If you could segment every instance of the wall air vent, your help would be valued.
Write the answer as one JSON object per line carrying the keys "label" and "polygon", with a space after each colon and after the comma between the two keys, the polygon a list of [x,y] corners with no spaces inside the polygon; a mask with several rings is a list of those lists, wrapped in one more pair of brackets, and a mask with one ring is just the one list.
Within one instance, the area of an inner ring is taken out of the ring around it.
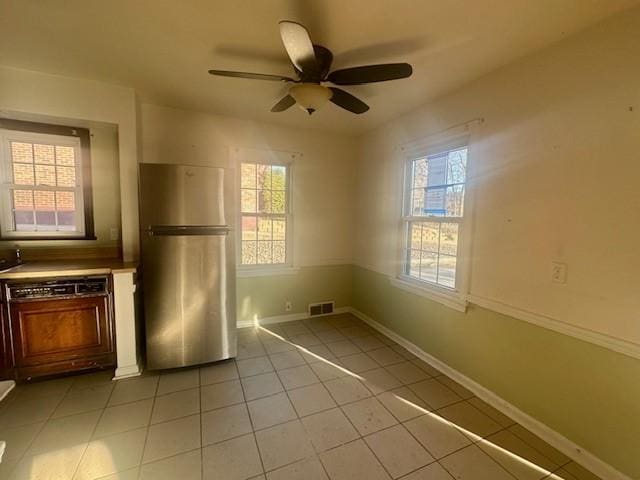
{"label": "wall air vent", "polygon": [[308,313],[310,317],[322,315],[328,315],[334,312],[335,305],[335,301],[329,301],[325,302],[321,302],[317,303],[309,304],[308,309]]}

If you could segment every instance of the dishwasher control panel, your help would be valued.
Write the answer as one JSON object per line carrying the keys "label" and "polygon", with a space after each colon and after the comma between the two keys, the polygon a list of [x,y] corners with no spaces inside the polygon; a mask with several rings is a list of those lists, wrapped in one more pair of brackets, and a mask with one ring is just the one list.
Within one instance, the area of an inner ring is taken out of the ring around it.
{"label": "dishwasher control panel", "polygon": [[69,297],[89,295],[104,294],[108,294],[108,281],[107,277],[83,277],[81,278],[71,278],[47,280],[31,283],[7,283],[6,286],[8,300],[38,299],[56,297]]}

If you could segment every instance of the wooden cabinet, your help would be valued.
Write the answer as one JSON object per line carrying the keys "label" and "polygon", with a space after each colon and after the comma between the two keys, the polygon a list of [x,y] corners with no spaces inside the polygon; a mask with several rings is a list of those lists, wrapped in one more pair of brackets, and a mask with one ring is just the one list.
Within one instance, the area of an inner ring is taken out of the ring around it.
{"label": "wooden cabinet", "polygon": [[16,379],[20,379],[99,367],[115,366],[114,332],[112,327],[110,297],[106,295],[14,302],[9,304],[9,309],[13,372]]}
{"label": "wooden cabinet", "polygon": [[11,350],[9,341],[9,328],[7,320],[7,316],[5,313],[5,305],[1,303],[0,308],[0,380],[3,380],[12,378],[12,372],[10,369],[11,360],[10,359],[10,352]]}

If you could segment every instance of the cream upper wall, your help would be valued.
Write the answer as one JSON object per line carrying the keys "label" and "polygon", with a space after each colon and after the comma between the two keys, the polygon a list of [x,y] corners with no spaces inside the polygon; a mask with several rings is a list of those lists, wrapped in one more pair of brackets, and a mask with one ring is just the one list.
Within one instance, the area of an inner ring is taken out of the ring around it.
{"label": "cream upper wall", "polygon": [[[640,42],[640,9],[634,9],[475,81],[459,91],[401,117],[360,138],[356,209],[358,222],[355,255],[358,264],[392,276],[398,269],[397,247],[401,198],[401,165],[397,159],[397,146],[477,117],[484,117],[485,123],[475,132],[470,149],[470,181],[475,188],[470,294],[640,344],[640,251],[640,192],[638,185],[640,174],[640,64],[636,61]],[[551,283],[551,264],[554,260],[568,264],[568,281],[565,286]]]}
{"label": "cream upper wall", "polygon": [[[10,114],[17,113],[28,116],[42,116],[87,122],[106,123],[117,127],[118,189],[114,187],[116,183],[102,187],[101,179],[98,184],[102,197],[97,203],[110,202],[113,206],[121,204],[120,213],[121,240],[125,261],[137,258],[139,249],[138,240],[137,163],[136,124],[136,111],[135,94],[133,89],[92,81],[46,74],[0,66],[0,109]],[[107,148],[106,144],[114,140],[105,137],[103,145]],[[104,205],[102,213],[111,210]],[[96,141],[101,144],[102,135]],[[95,224],[103,221],[99,218]]]}
{"label": "cream upper wall", "polygon": [[[196,165],[227,166],[232,150],[238,148],[284,151],[301,153],[302,157],[296,158],[293,168],[293,179],[294,265],[302,266],[351,263],[353,256],[353,210],[352,206],[356,149],[355,139],[331,133],[325,133],[242,120],[235,118],[146,104],[141,106],[141,123],[142,161],[152,163],[179,163]],[[305,121],[304,114],[300,111],[301,121]]]}

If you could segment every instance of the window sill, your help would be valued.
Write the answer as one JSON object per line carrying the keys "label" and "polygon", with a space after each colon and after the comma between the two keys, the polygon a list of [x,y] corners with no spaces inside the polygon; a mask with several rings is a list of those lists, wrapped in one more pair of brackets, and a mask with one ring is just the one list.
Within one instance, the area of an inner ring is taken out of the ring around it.
{"label": "window sill", "polygon": [[442,304],[457,311],[465,313],[467,306],[467,301],[458,292],[452,291],[450,293],[442,289],[417,282],[405,276],[401,276],[397,278],[390,278],[390,283],[394,286],[403,290],[429,299]]}
{"label": "window sill", "polygon": [[262,267],[237,267],[237,278],[245,278],[269,276],[292,275],[297,275],[300,269],[299,267],[285,266],[266,266]]}

